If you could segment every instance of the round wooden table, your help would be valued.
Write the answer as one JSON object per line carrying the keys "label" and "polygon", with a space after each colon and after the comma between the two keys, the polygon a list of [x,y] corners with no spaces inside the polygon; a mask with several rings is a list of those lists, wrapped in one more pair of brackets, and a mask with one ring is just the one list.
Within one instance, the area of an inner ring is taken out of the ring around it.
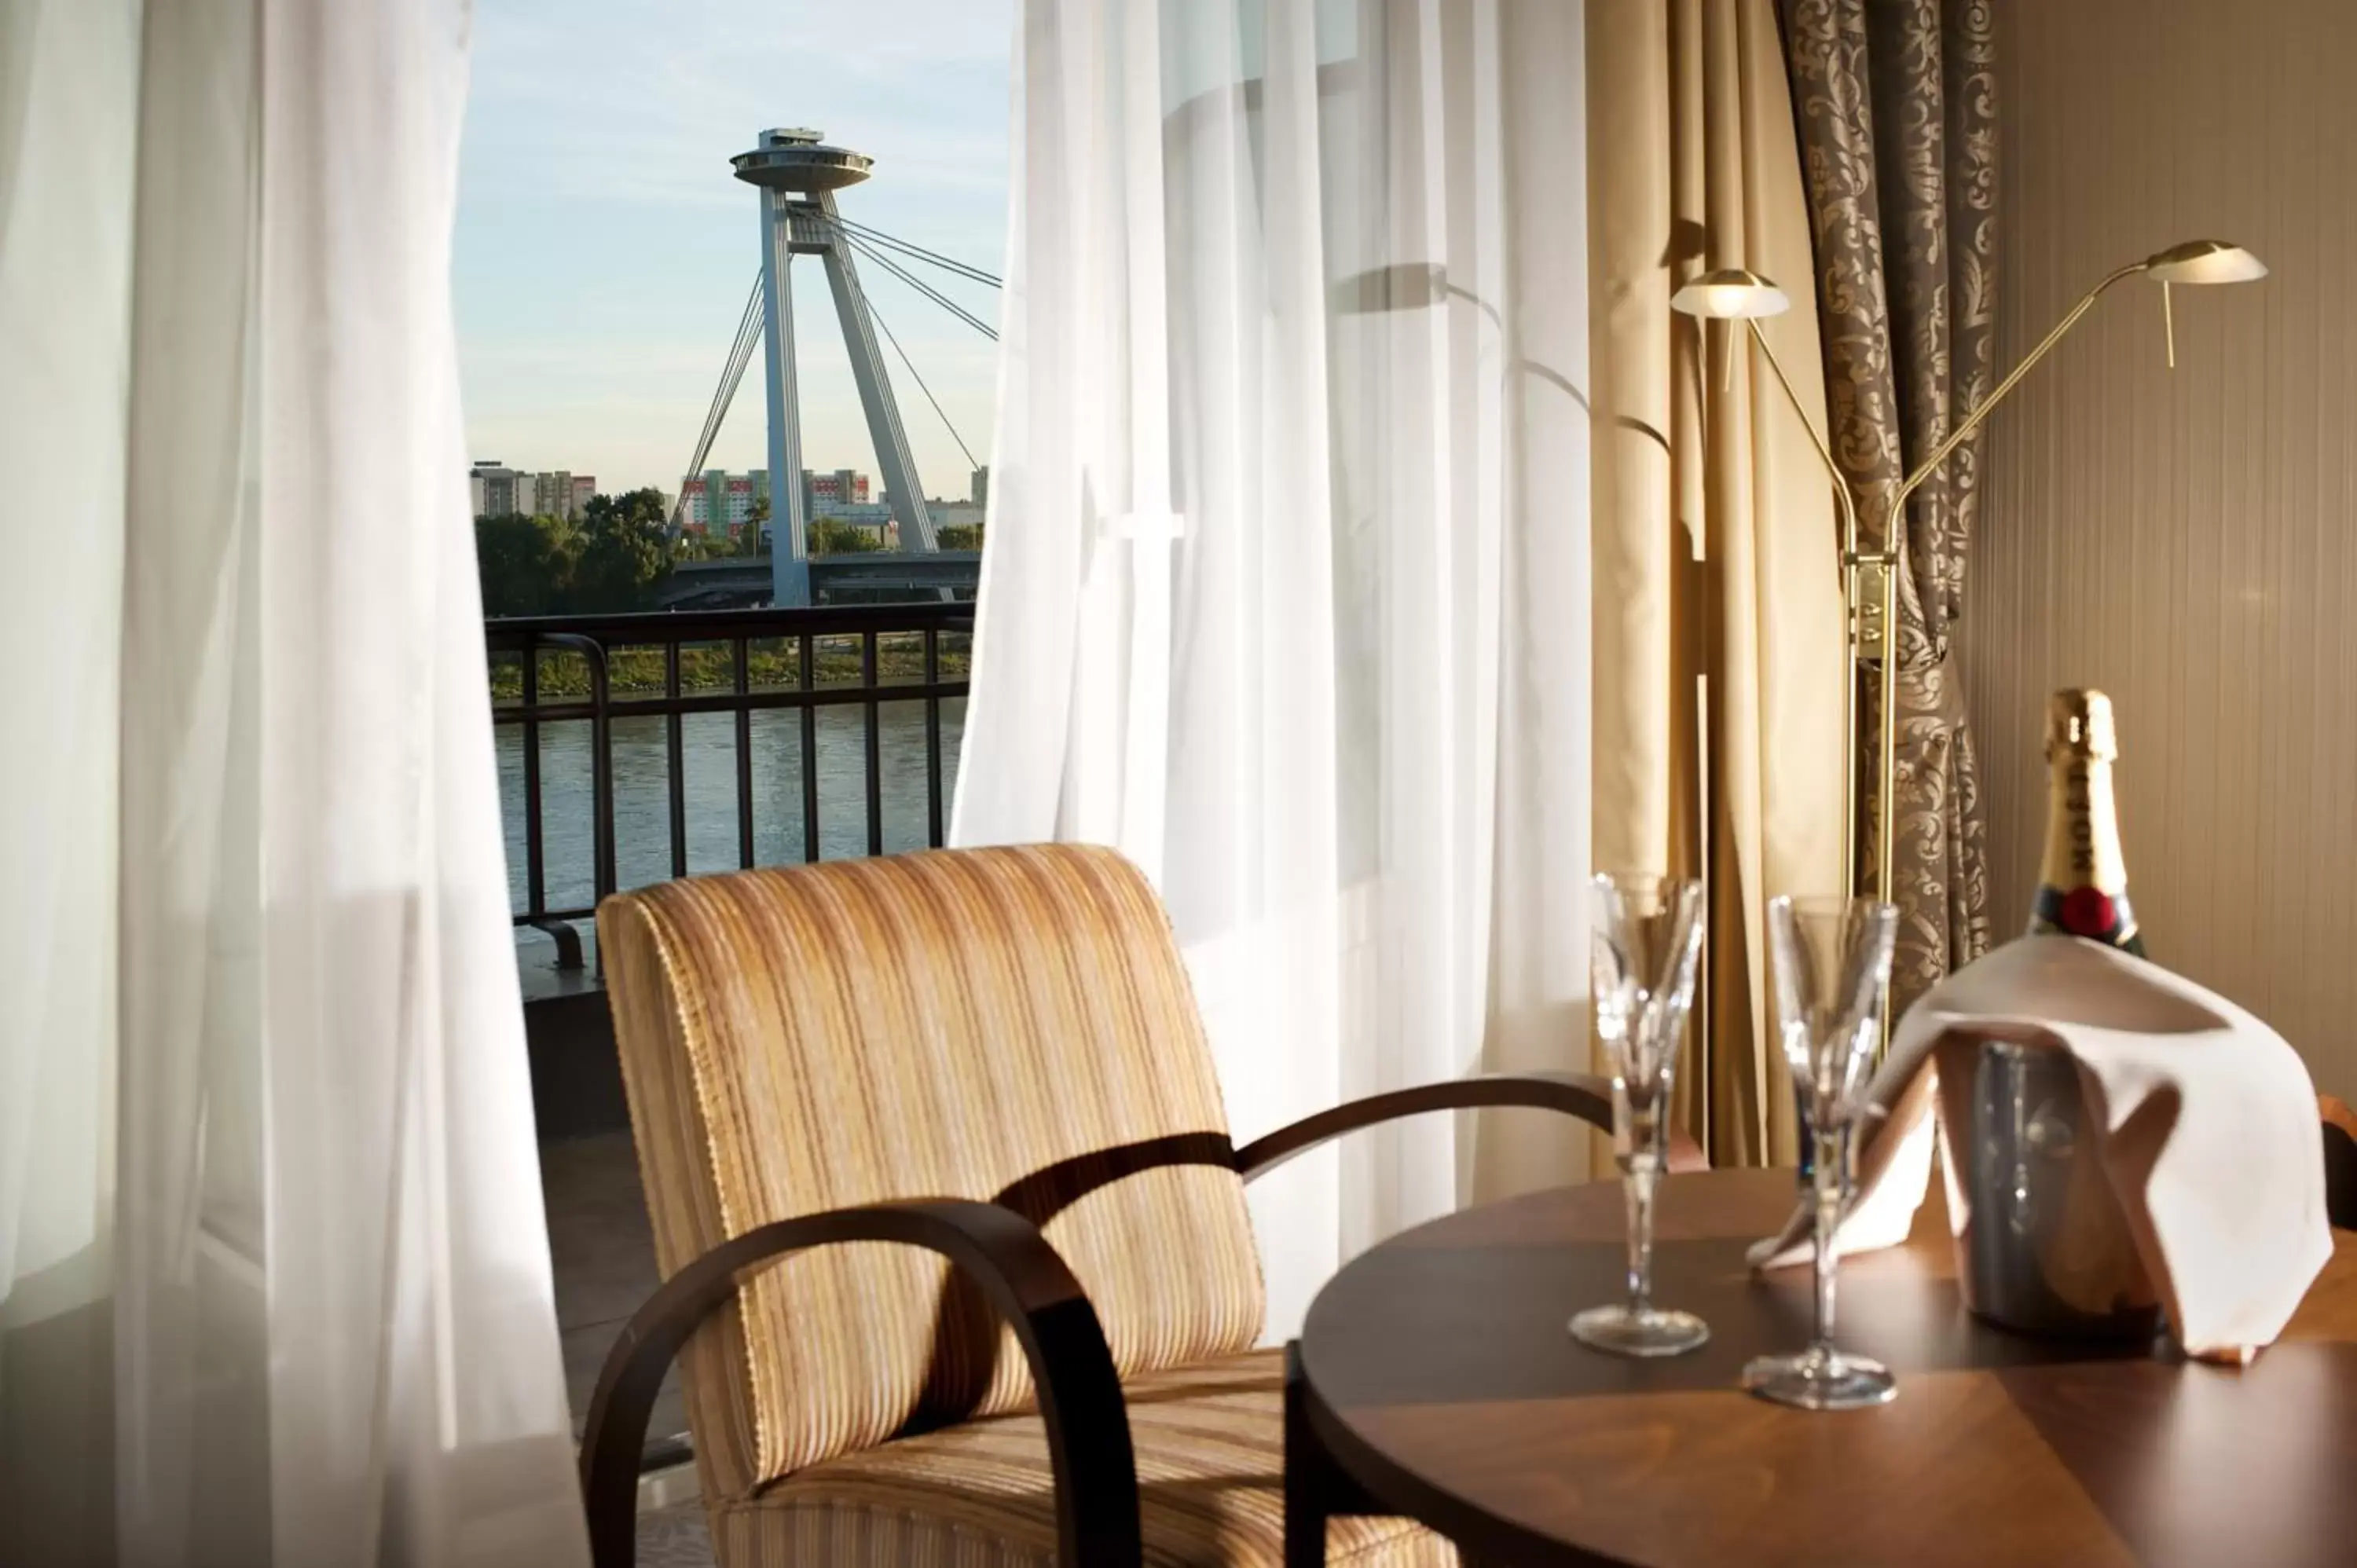
{"label": "round wooden table", "polygon": [[1884,1359],[1900,1376],[1899,1398],[1881,1409],[1830,1413],[1792,1411],[1746,1396],[1737,1385],[1748,1358],[1804,1344],[1811,1323],[1808,1269],[1749,1277],[1744,1247],[1780,1226],[1794,1198],[1791,1171],[1737,1171],[1668,1177],[1659,1209],[1655,1299],[1701,1314],[1713,1331],[1706,1348],[1674,1360],[1633,1361],[1588,1351],[1566,1334],[1569,1315],[1624,1291],[1623,1202],[1616,1183],[1601,1182],[1472,1208],[1402,1234],[1343,1268],[1313,1303],[1296,1354],[1288,1459],[1328,1510],[1414,1515],[1482,1563],[1676,1565],[1886,1563],[1919,1568],[1945,1564],[2345,1564],[2357,1563],[2357,1233],[2335,1232],[2335,1252],[2281,1341],[2239,1371],[2020,1337],[1980,1324],[1961,1307],[1937,1181],[1908,1245],[1843,1261],[1837,1342]]}

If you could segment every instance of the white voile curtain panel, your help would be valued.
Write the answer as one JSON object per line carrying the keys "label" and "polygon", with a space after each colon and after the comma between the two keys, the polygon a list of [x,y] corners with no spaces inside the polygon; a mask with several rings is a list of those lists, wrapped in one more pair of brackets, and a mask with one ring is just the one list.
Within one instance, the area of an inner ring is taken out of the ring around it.
{"label": "white voile curtain panel", "polygon": [[0,10],[0,483],[21,500],[0,516],[18,578],[0,624],[0,728],[13,742],[0,781],[0,1562],[316,1567],[584,1563],[513,962],[447,291],[469,13],[466,0],[9,0]]}
{"label": "white voile curtain panel", "polygon": [[[1562,0],[1026,0],[1017,56],[1015,182],[992,509],[953,835],[962,843],[1073,838],[1117,844],[1156,876],[1189,957],[1240,1140],[1356,1095],[1495,1068],[1585,1067],[1589,662],[1583,12]],[[1275,1334],[1288,1331],[1338,1262],[1383,1234],[1480,1194],[1586,1174],[1583,1135],[1533,1112],[1426,1119],[1366,1133],[1254,1187]]]}

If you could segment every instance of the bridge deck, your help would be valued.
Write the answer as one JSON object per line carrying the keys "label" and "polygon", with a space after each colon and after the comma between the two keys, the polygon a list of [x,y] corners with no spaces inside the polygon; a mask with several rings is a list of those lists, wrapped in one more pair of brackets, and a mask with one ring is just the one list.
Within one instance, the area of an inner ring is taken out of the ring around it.
{"label": "bridge deck", "polygon": [[[809,562],[813,599],[821,604],[834,601],[839,593],[869,596],[878,592],[900,590],[914,597],[931,597],[945,587],[957,598],[972,598],[978,584],[979,551],[878,551],[815,557]],[[773,577],[769,556],[731,558],[679,564],[656,592],[660,607],[668,609],[743,607],[768,603]]]}

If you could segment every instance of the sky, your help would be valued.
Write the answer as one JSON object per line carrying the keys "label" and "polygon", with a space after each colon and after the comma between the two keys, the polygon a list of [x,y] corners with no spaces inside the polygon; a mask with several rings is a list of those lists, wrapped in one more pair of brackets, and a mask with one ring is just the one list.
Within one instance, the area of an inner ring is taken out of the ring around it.
{"label": "sky", "polygon": [[[757,190],[735,179],[728,162],[768,126],[807,126],[876,160],[873,178],[837,196],[844,216],[999,275],[1005,273],[1012,0],[478,0],[454,256],[454,294],[470,455],[523,469],[591,472],[607,493],[648,485],[676,492],[760,263]],[[996,346],[888,274],[862,262],[861,285],[980,463],[990,459]],[[805,467],[877,473],[823,274],[813,256],[793,268]],[[927,494],[963,499],[972,466],[888,345],[882,349]],[[756,357],[705,467],[766,467],[762,367]],[[913,267],[972,312],[996,323],[996,291]]]}

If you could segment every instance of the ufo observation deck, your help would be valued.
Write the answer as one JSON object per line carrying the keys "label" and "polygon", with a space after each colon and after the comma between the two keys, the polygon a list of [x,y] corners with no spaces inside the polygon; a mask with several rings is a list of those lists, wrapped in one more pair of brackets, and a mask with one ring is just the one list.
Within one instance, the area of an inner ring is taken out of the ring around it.
{"label": "ufo observation deck", "polygon": [[866,155],[822,143],[822,132],[800,129],[772,129],[762,133],[756,149],[731,157],[737,178],[764,188],[796,193],[815,193],[843,188],[868,179],[874,164]]}

